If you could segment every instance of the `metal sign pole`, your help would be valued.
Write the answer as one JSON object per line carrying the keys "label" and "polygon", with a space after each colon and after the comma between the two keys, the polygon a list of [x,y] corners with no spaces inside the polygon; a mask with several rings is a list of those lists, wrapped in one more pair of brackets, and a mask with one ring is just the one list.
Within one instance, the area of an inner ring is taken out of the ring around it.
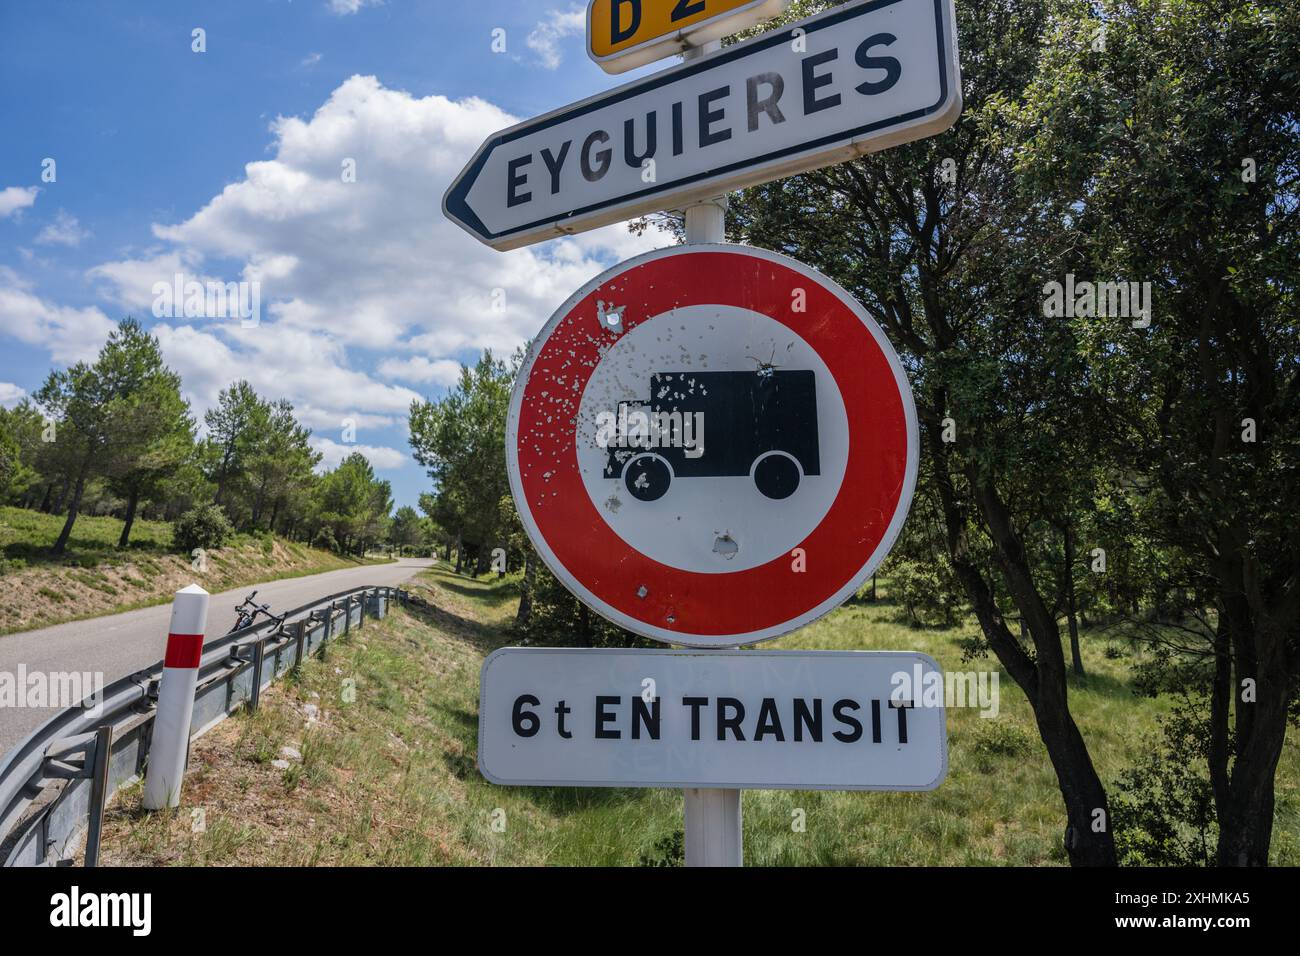
{"label": "metal sign pole", "polygon": [[[741,791],[737,789],[688,788],[684,790],[684,835],[685,865],[690,866],[719,867],[738,867],[743,865],[743,840]],[[726,200],[725,195],[684,209],[686,244],[725,242],[725,218]],[[686,61],[721,49],[721,41],[712,41],[701,47],[689,50],[683,55]]]}

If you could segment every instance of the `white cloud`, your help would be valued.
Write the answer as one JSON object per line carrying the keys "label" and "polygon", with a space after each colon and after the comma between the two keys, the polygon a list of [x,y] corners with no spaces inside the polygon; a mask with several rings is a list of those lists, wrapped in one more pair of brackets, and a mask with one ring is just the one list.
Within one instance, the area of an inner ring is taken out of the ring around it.
{"label": "white cloud", "polygon": [[364,7],[382,4],[383,0],[328,0],[327,6],[330,11],[336,15],[343,16],[354,14]]}
{"label": "white cloud", "polygon": [[422,356],[416,356],[408,359],[385,359],[379,365],[378,369],[381,374],[387,377],[415,383],[432,383],[448,386],[454,385],[460,378],[461,363],[450,359],[431,360]]}
{"label": "white cloud", "polygon": [[406,454],[396,449],[382,446],[374,446],[352,443],[340,443],[314,435],[310,443],[315,450],[323,455],[317,470],[322,471],[334,468],[345,458],[354,453],[358,452],[365,456],[375,471],[399,469],[410,460]]}
{"label": "white cloud", "polygon": [[[194,273],[206,259],[242,261],[244,278],[260,277],[264,321],[339,340],[348,347],[388,353],[388,360],[424,358],[406,371],[429,370],[485,348],[508,353],[534,333],[569,294],[616,259],[669,242],[665,236],[634,237],[622,225],[505,254],[483,246],[441,216],[441,194],[484,138],[516,119],[480,98],[455,101],[437,95],[420,98],[384,87],[373,77],[354,76],[341,84],[311,118],[277,118],[272,158],[247,164],[244,178],[229,185],[186,221],[153,227],[170,251],[99,266],[91,273],[118,286],[118,301],[129,294],[141,309],[151,283],[180,269]],[[342,181],[343,161],[355,161],[356,182]],[[493,308],[495,290],[503,290],[505,309]]]}
{"label": "white cloud", "polygon": [[23,187],[11,186],[0,190],[0,219],[14,215],[34,204],[39,187]]}
{"label": "white cloud", "polygon": [[358,429],[388,427],[406,417],[411,402],[421,396],[408,388],[382,383],[360,370],[349,367],[348,351],[338,340],[276,323],[245,329],[233,321],[198,329],[190,325],[156,324],[151,331],[158,337],[167,363],[182,376],[186,394],[199,415],[216,403],[219,391],[239,379],[245,379],[266,399],[286,398],[294,404],[301,421],[313,428],[341,429],[345,420],[351,419]]}
{"label": "white cloud", "polygon": [[6,334],[27,344],[46,349],[56,362],[67,363],[94,359],[115,325],[102,311],[95,307],[79,308],[51,304],[36,296],[11,270],[0,268],[0,328]]}
{"label": "white cloud", "polygon": [[[558,305],[593,276],[620,259],[672,241],[660,233],[638,238],[619,225],[502,254],[482,245],[442,217],[440,197],[485,137],[517,120],[481,98],[452,101],[442,96],[417,97],[384,87],[373,77],[354,76],[341,84],[311,117],[276,119],[268,158],[248,163],[243,174],[182,222],[153,225],[156,245],[87,270],[105,301],[137,317],[151,316],[154,282],[172,282],[176,274],[202,281],[259,280],[262,317],[258,327],[245,329],[236,320],[182,320],[151,323],[169,363],[180,375],[199,417],[231,382],[246,377],[263,396],[289,399],[310,426],[337,440],[343,419],[354,419],[363,442],[369,430],[403,425],[418,390],[453,383],[461,361],[488,347],[503,357],[536,334]],[[59,309],[0,274],[0,331],[48,348],[58,358],[93,356],[113,324],[97,309]],[[355,159],[357,182],[345,184],[340,176],[343,160]]]}
{"label": "white cloud", "polygon": [[77,218],[64,210],[60,209],[53,221],[44,226],[38,234],[35,240],[37,244],[55,244],[76,247],[86,238],[90,237],[90,232],[82,228]]}
{"label": "white cloud", "polygon": [[152,249],[145,252],[142,258],[127,259],[103,263],[86,270],[87,277],[102,281],[99,291],[104,298],[137,315],[151,314],[154,300],[153,285],[159,281],[173,288],[179,275],[182,286],[193,280],[204,284],[217,279],[198,270],[198,257],[187,249],[174,249],[167,251]]}
{"label": "white cloud", "polygon": [[584,7],[576,6],[566,10],[550,10],[546,19],[537,23],[526,39],[526,45],[538,55],[541,65],[550,70],[556,70],[564,60],[560,49],[560,41],[572,35],[584,33],[586,27]]}
{"label": "white cloud", "polygon": [[19,402],[27,395],[26,390],[12,383],[0,382],[0,406],[11,407]]}
{"label": "white cloud", "polygon": [[300,62],[300,67],[309,68],[314,66],[321,61],[323,55],[319,52],[313,52],[304,57]]}

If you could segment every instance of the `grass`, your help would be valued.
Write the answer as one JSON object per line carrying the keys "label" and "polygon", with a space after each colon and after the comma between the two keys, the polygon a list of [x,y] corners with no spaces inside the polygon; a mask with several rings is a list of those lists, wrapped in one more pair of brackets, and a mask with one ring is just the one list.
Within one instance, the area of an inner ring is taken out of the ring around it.
{"label": "grass", "polygon": [[[671,846],[682,825],[682,799],[678,791],[494,787],[476,771],[478,669],[485,654],[505,643],[518,592],[516,581],[477,581],[436,568],[419,581],[436,611],[396,611],[306,665],[299,676],[265,694],[260,712],[228,720],[195,744],[181,813],[145,815],[139,809],[138,788],[118,796],[106,819],[105,863],[120,865],[632,865],[649,860],[673,862]],[[1057,785],[1022,693],[1002,674],[1000,716],[988,720],[969,708],[949,711],[950,773],[944,784],[931,794],[749,791],[743,797],[747,865],[1062,865],[1063,811]],[[1132,696],[1125,662],[1106,656],[1106,635],[1085,634],[1084,657],[1089,676],[1071,686],[1073,710],[1106,782],[1142,755],[1166,703]],[[839,649],[916,649],[932,654],[949,670],[990,669],[991,661],[963,663],[957,643],[973,626],[942,630],[914,629],[898,622],[896,607],[878,604],[849,606],[769,647]],[[1274,863],[1300,864],[1300,748],[1289,738],[1278,777]],[[285,767],[273,764],[287,745],[302,753]],[[192,811],[202,810],[205,828],[195,832]],[[319,707],[319,720],[308,721],[308,707]]]}
{"label": "grass", "polygon": [[[63,557],[53,556],[50,551],[64,524],[65,517],[17,507],[0,507],[0,553],[7,562],[23,562],[26,566],[75,564],[92,567],[101,562],[113,563],[121,559],[122,552],[116,547],[124,524],[120,519],[107,516],[78,516],[68,543],[67,554]],[[137,519],[133,524],[131,540],[126,553],[134,554],[166,554],[172,549],[171,523]]]}
{"label": "grass", "polygon": [[189,556],[172,551],[170,523],[136,520],[129,548],[116,548],[123,522],[113,517],[78,517],[66,556],[54,557],[49,551],[63,524],[61,517],[13,507],[2,507],[0,513],[0,635],[169,602],[174,590],[196,580],[213,593],[273,579],[284,579],[387,561],[383,559],[346,557],[264,535],[238,535],[225,547],[209,552],[206,569],[196,571]]}

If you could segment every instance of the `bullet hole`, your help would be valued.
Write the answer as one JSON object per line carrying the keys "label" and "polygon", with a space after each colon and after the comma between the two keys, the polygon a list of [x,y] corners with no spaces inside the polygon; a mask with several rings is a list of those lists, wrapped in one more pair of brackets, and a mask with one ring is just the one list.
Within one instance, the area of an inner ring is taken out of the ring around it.
{"label": "bullet hole", "polygon": [[644,599],[648,594],[648,590],[643,584],[637,588],[636,596],[641,599]]}
{"label": "bullet hole", "polygon": [[728,560],[732,560],[738,551],[738,544],[730,534],[724,534],[716,537],[712,550]]}

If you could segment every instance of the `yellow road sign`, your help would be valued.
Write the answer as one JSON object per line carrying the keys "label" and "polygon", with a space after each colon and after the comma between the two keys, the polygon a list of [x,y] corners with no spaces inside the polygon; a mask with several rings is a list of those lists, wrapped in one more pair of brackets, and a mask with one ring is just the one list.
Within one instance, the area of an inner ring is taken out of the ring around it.
{"label": "yellow road sign", "polygon": [[790,4],[791,0],[591,0],[588,7],[587,30],[589,56],[608,73],[620,73],[739,31],[777,16]]}

